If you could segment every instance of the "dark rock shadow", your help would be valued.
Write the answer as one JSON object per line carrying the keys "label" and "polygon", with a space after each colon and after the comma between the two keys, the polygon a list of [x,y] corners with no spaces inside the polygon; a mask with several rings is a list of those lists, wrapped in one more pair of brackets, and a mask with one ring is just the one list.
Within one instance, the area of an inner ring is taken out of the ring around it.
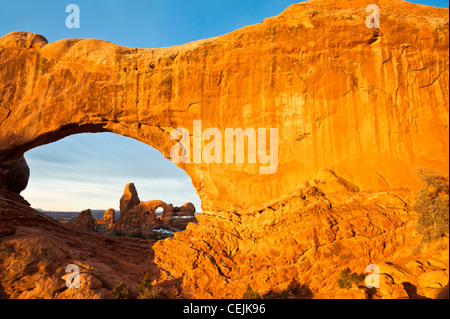
{"label": "dark rock shadow", "polygon": [[314,295],[309,286],[305,285],[301,285],[298,289],[298,293],[296,295],[298,299],[313,299]]}
{"label": "dark rock shadow", "polygon": [[280,292],[276,292],[272,291],[262,297],[265,299],[311,299],[313,298],[313,294],[309,287],[307,285],[303,285],[299,284],[297,280],[293,279],[288,286],[286,290]]}
{"label": "dark rock shadow", "polygon": [[0,283],[0,299],[9,299],[9,297],[4,290],[3,286]]}
{"label": "dark rock shadow", "polygon": [[447,285],[441,288],[436,297],[436,299],[450,299],[449,296],[449,283],[447,283]]}
{"label": "dark rock shadow", "polygon": [[359,285],[358,288],[362,290],[364,290],[365,295],[365,299],[374,299],[374,297],[377,293],[377,289],[373,287],[374,288],[369,288],[365,286],[361,285]]}
{"label": "dark rock shadow", "polygon": [[422,296],[417,293],[417,287],[414,285],[408,282],[402,282],[402,284],[410,299],[429,299],[428,297]]}

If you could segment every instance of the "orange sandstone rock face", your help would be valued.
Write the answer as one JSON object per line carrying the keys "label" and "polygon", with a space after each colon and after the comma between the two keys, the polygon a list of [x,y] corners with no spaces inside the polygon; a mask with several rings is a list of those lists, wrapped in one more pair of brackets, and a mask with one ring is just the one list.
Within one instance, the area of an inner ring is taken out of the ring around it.
{"label": "orange sandstone rock face", "polygon": [[217,127],[223,134],[225,128],[279,128],[278,171],[271,175],[258,174],[262,163],[249,164],[185,163],[178,164],[190,175],[202,201],[202,211],[244,209],[288,194],[316,176],[321,169],[331,169],[362,189],[373,191],[416,186],[416,169],[425,168],[448,173],[448,82],[449,78],[448,33],[448,10],[416,5],[398,0],[378,1],[381,11],[381,29],[369,29],[366,25],[366,6],[374,1],[310,1],[291,6],[278,16],[219,37],[168,48],[154,49],[130,49],[100,40],[70,39],[49,43],[40,35],[22,32],[11,33],[0,39],[0,164],[7,164],[29,149],[75,133],[108,131],[135,138],[155,147],[168,158],[174,142],[168,134],[176,127],[192,130],[193,120],[202,120],[202,128]]}
{"label": "orange sandstone rock face", "polygon": [[25,158],[21,157],[9,165],[4,166],[0,166],[0,187],[4,188],[15,193],[19,193],[26,188],[30,174],[29,168]]}
{"label": "orange sandstone rock face", "polygon": [[120,200],[120,213],[124,213],[129,210],[140,204],[140,200],[136,189],[134,183],[130,183],[126,185],[124,192]]}

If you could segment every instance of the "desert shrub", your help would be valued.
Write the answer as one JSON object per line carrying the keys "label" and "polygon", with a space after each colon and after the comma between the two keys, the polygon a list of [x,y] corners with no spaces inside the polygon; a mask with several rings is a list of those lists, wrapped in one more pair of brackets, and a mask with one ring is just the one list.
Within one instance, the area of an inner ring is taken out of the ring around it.
{"label": "desert shrub", "polygon": [[347,288],[351,288],[354,285],[356,285],[361,282],[365,278],[365,274],[363,274],[351,273],[350,269],[346,268],[340,272],[340,276],[338,280],[337,281],[339,288],[343,289]]}
{"label": "desert shrub", "polygon": [[139,286],[139,290],[140,294],[144,293],[146,289],[150,288],[152,284],[152,282],[148,273],[146,273],[140,285]]}
{"label": "desert shrub", "polygon": [[432,243],[443,236],[448,235],[449,229],[449,179],[432,172],[425,172],[421,171],[420,175],[426,186],[425,188],[420,191],[416,198],[414,209],[418,214],[418,218],[416,226],[418,233],[422,236],[421,241],[417,250],[420,250],[423,245]]}
{"label": "desert shrub", "polygon": [[118,299],[127,299],[130,297],[131,293],[130,291],[122,281],[120,284],[112,289],[112,294],[113,298]]}
{"label": "desert shrub", "polygon": [[153,285],[149,288],[145,290],[142,294],[139,295],[139,299],[160,299],[161,297],[161,292],[162,290],[160,286],[156,284],[154,285]]}
{"label": "desert shrub", "polygon": [[263,298],[267,299],[294,299],[294,295],[293,294],[290,290],[286,289],[279,293],[273,292]]}
{"label": "desert shrub", "polygon": [[252,289],[250,285],[248,285],[246,291],[244,293],[242,298],[240,299],[262,299],[261,295],[256,291]]}
{"label": "desert shrub", "polygon": [[139,299],[157,299],[161,298],[161,291],[162,291],[161,287],[157,284],[152,282],[148,273],[146,273],[143,280],[139,286]]}

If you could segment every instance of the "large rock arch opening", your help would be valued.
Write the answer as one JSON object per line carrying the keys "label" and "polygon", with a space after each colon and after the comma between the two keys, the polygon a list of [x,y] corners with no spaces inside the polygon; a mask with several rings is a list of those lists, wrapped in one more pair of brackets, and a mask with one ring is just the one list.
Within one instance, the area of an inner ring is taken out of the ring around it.
{"label": "large rock arch opening", "polygon": [[[30,202],[32,207],[55,211],[78,212],[89,208],[95,210],[113,208],[118,212],[122,208],[119,200],[123,194],[124,186],[129,183],[134,183],[145,201],[159,199],[178,206],[188,202],[194,202],[196,207],[200,208],[200,202],[189,176],[181,169],[163,157],[160,152],[144,143],[112,133],[97,133],[93,134],[84,133],[71,135],[61,140],[32,149],[25,153],[25,157],[31,172],[27,188],[20,194]],[[90,188],[92,195],[88,195]],[[41,195],[45,200],[39,198]]]}
{"label": "large rock arch opening", "polygon": [[[416,173],[418,167],[448,173],[448,32],[446,10],[413,5],[402,1],[387,1],[381,5],[394,10],[385,19],[383,33],[367,28],[365,22],[367,0],[337,6],[331,2],[314,2],[294,5],[278,16],[220,37],[168,48],[154,49],[132,49],[95,39],[70,39],[49,43],[40,35],[23,32],[10,33],[0,39],[0,163],[4,164],[21,156],[27,149],[74,132],[108,131],[134,138],[155,147],[168,159],[174,142],[169,133],[175,128],[187,128],[192,134],[193,120],[201,120],[203,128],[215,127],[223,133],[226,128],[275,128],[279,130],[278,170],[272,175],[259,174],[260,164],[179,163],[191,177],[201,199],[203,211],[242,209],[267,202],[291,192],[317,177],[322,169],[330,169],[364,189],[373,190],[395,189],[418,184]],[[354,18],[339,24],[339,32],[330,36],[328,26],[331,18],[315,14],[326,11],[337,17],[344,17],[348,9],[354,11]],[[417,17],[430,17],[434,18],[432,26],[414,23]],[[410,18],[406,19],[401,12],[408,12]],[[429,143],[429,136],[435,136],[433,143]]]}

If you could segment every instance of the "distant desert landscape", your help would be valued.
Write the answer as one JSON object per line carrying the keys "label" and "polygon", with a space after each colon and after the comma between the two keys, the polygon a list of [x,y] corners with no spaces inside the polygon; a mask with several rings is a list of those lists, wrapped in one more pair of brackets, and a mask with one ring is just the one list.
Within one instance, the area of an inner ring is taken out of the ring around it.
{"label": "distant desert landscape", "polygon": [[[373,1],[310,0],[289,6],[280,14],[221,36],[163,48],[129,48],[99,39],[65,39],[49,43],[44,35],[18,30],[0,37],[0,299],[361,299],[449,299],[449,10],[397,0],[380,0],[381,27],[367,26],[367,8]],[[133,138],[154,148],[185,171],[201,201],[201,208],[188,201],[179,207],[163,198],[143,198],[130,178],[121,198],[98,211],[93,208],[67,215],[34,209],[22,194],[31,176],[25,152],[75,134],[107,132]],[[74,266],[79,272],[75,282],[69,269]]]}

